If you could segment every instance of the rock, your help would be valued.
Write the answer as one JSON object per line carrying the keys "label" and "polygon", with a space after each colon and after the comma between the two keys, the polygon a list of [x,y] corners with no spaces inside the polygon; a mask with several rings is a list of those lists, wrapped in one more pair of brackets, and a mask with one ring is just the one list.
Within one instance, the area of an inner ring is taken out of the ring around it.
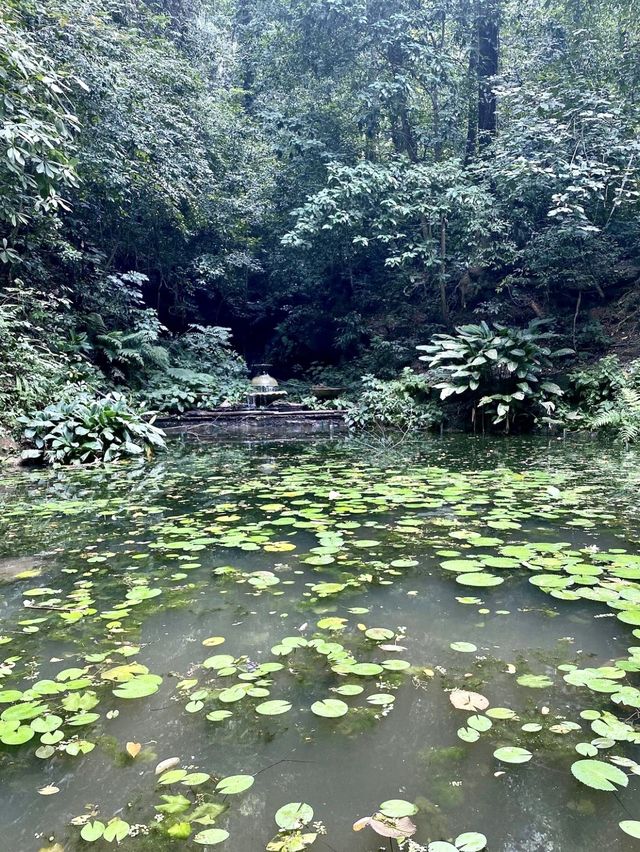
{"label": "rock", "polygon": [[43,561],[40,556],[24,556],[22,557],[16,557],[0,558],[0,581],[4,580],[6,581],[13,580],[18,575],[25,571],[37,569],[41,567]]}
{"label": "rock", "polygon": [[10,433],[0,427],[0,456],[18,453],[19,451],[19,446],[16,440],[12,437]]}

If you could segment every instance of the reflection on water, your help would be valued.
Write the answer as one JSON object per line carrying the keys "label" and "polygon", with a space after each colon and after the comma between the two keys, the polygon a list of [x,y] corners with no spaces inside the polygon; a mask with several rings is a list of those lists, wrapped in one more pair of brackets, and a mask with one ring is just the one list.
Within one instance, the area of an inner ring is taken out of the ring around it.
{"label": "reflection on water", "polygon": [[[452,437],[384,454],[362,443],[175,446],[152,466],[10,474],[0,486],[0,564],[4,707],[22,703],[29,688],[63,720],[64,737],[39,757],[40,733],[22,746],[2,745],[1,850],[35,851],[59,842],[64,850],[87,847],[70,820],[90,810],[106,823],[116,813],[139,828],[119,845],[127,849],[198,849],[192,838],[206,826],[192,824],[191,839],[170,839],[163,831],[173,820],[155,810],[163,794],[209,795],[209,788],[158,787],[154,769],[160,760],[179,756],[182,766],[220,777],[244,773],[256,776],[251,789],[222,801],[230,806],[215,822],[231,834],[220,849],[260,852],[275,833],[274,812],[288,801],[307,801],[326,830],[316,848],[355,852],[379,849],[381,838],[350,826],[392,797],[416,802],[417,844],[479,830],[495,852],[631,849],[638,843],[620,832],[618,822],[640,815],[637,779],[616,793],[593,792],[571,776],[576,744],[596,737],[579,712],[589,707],[632,719],[634,711],[612,705],[607,694],[568,684],[557,666],[600,667],[625,657],[633,630],[598,600],[556,598],[527,581],[532,572],[501,552],[505,546],[561,543],[586,586],[602,551],[637,553],[638,455],[594,444],[526,439],[488,440]],[[518,717],[494,722],[474,743],[457,735],[469,715],[451,706],[451,688],[474,690]],[[140,698],[120,698],[108,671],[132,663],[163,679],[158,690]],[[239,684],[258,667],[275,660],[283,668],[261,675],[258,695],[221,703],[219,690]],[[500,764],[492,755],[496,747],[520,745],[534,753],[527,765]],[[320,718],[309,708],[326,697],[343,699],[350,709],[340,718]],[[492,575],[504,580],[495,586],[465,585],[464,573]],[[267,700],[286,701],[292,708],[272,717],[254,709]],[[637,758],[635,744],[614,742],[601,753]],[[528,689],[516,679],[528,673],[548,676],[552,685]],[[556,571],[554,552],[538,550],[536,572]],[[72,694],[96,694],[96,706],[73,711]],[[80,739],[95,746],[85,754],[71,754],[60,745]],[[65,692],[48,692],[42,683],[80,682],[90,682]],[[477,560],[477,571],[443,569],[439,563]],[[285,652],[283,638],[322,642]],[[202,667],[205,660],[225,654],[233,661],[225,667]],[[554,734],[559,719],[577,722],[581,730]],[[344,682],[364,687],[356,696],[333,692]],[[376,675],[355,675],[354,664],[375,663]],[[99,718],[73,729],[78,712],[97,713]],[[370,628],[387,628],[392,639],[367,638]],[[138,758],[126,757],[126,742],[142,743]],[[367,701],[380,694],[393,696],[389,705]],[[231,715],[212,721],[207,715],[223,709]],[[51,796],[37,793],[49,784],[60,789]],[[628,672],[623,683],[637,686],[637,674]],[[408,662],[411,668],[386,666],[389,660]],[[526,724],[541,724],[541,731],[522,731]],[[61,682],[59,672],[80,669]],[[475,650],[453,650],[460,641]]]}

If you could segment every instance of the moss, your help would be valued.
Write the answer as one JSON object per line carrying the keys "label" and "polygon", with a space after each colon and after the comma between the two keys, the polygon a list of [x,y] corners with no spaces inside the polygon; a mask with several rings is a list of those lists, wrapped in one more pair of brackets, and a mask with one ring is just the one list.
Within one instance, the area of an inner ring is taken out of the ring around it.
{"label": "moss", "polygon": [[436,770],[440,767],[449,766],[454,763],[458,763],[465,759],[468,753],[466,749],[462,746],[449,746],[451,747],[433,748],[426,749],[420,752],[418,756],[420,761],[431,770]]}

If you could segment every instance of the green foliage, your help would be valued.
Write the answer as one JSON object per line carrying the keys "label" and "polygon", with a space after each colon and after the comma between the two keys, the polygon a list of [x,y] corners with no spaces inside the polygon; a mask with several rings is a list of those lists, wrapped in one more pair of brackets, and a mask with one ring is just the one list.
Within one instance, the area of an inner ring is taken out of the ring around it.
{"label": "green foliage", "polygon": [[583,412],[594,413],[602,403],[614,400],[627,381],[622,365],[616,355],[608,355],[588,367],[574,370],[568,374],[569,385],[566,394],[565,401],[570,407],[574,407]]}
{"label": "green foliage", "polygon": [[180,413],[194,409],[213,409],[225,402],[239,403],[245,400],[248,382],[232,377],[213,376],[207,373],[181,368],[169,368],[163,373],[154,375],[140,396],[148,405],[156,410],[167,413]]}
{"label": "green foliage", "polygon": [[623,387],[619,394],[613,402],[603,404],[594,416],[587,418],[586,425],[593,430],[606,430],[612,432],[625,443],[635,442],[640,435],[640,390],[629,387]]}
{"label": "green foliage", "polygon": [[18,418],[24,427],[23,439],[31,447],[23,452],[22,457],[26,460],[36,460],[51,464],[89,463],[101,461],[108,462],[130,457],[137,457],[164,447],[163,432],[146,419],[145,415],[131,408],[124,396],[114,393],[98,399],[86,392],[80,391],[69,399],[49,406],[28,416]]}
{"label": "green foliage", "polygon": [[388,430],[414,430],[429,429],[441,421],[441,412],[439,406],[429,398],[430,389],[425,377],[407,368],[395,380],[382,380],[370,375],[364,376],[362,380],[363,389],[356,402],[347,405],[345,419],[350,430],[363,429],[383,433]]}
{"label": "green foliage", "polygon": [[551,415],[562,392],[557,384],[544,379],[544,374],[553,368],[553,359],[571,353],[567,348],[553,351],[546,344],[557,335],[546,330],[547,322],[535,319],[524,330],[495,324],[491,328],[486,322],[458,327],[455,335],[436,334],[430,344],[417,347],[428,354],[419,357],[434,371],[443,376],[434,386],[440,390],[440,399],[444,400],[454,395],[463,395],[471,410],[474,423],[478,408],[485,408],[491,413],[494,424],[504,423],[507,430],[517,414],[523,411],[535,415],[535,407],[540,407],[547,416]]}
{"label": "green foliage", "polygon": [[153,374],[139,396],[153,409],[168,413],[180,413],[192,409],[212,409],[224,402],[237,403],[244,402],[248,388],[246,363],[232,348],[230,330],[225,328],[196,325],[172,341],[165,352],[170,366]]}
{"label": "green foliage", "polygon": [[[311,364],[329,365],[350,380],[365,373],[390,380],[411,361],[416,343],[459,325],[496,319],[508,326],[523,326],[533,316],[553,316],[581,354],[606,349],[607,303],[637,291],[640,266],[640,148],[637,141],[640,19],[635,3],[500,4],[499,39],[495,4],[414,0],[314,2],[235,0],[224,4],[103,0],[10,0],[0,19],[0,299],[15,286],[37,294],[39,319],[14,333],[26,346],[98,367],[96,386],[149,387],[167,411],[238,396],[241,376],[207,353],[210,336],[187,344],[184,329],[232,327],[242,349],[278,364],[278,374],[304,376]],[[42,369],[26,357],[1,369],[11,412],[23,410],[18,379],[40,393]],[[171,368],[217,376],[210,380],[170,376]],[[491,400],[495,417],[503,419],[507,400]],[[492,72],[486,68],[486,48],[497,51]]]}
{"label": "green foliage", "polygon": [[[59,395],[68,382],[96,381],[98,373],[86,360],[81,351],[82,345],[64,347],[65,342],[59,329],[49,328],[47,334],[41,326],[43,308],[37,293],[15,287],[4,290],[4,298],[0,303],[0,423],[13,428],[17,417],[25,411],[49,402]],[[54,302],[44,311],[58,309],[58,305]]]}
{"label": "green foliage", "polygon": [[221,381],[247,378],[247,368],[243,359],[233,349],[230,329],[217,326],[196,325],[191,326],[188,331],[174,339],[170,346],[170,353],[173,363],[178,367],[185,369],[197,368],[208,373],[211,377]]}
{"label": "green foliage", "polygon": [[73,138],[78,128],[78,122],[69,105],[70,83],[57,64],[37,43],[36,39],[22,28],[20,13],[5,5],[0,11],[0,223],[3,240],[0,262],[6,263],[18,260],[11,238],[20,228],[38,217],[50,215],[69,208],[61,193],[78,184],[73,159]]}
{"label": "green foliage", "polygon": [[569,376],[569,386],[566,397],[566,406],[560,414],[560,420],[566,428],[578,428],[612,435],[627,444],[637,441],[640,434],[640,360],[635,360],[623,366],[616,355],[610,355],[585,368],[573,371]]}

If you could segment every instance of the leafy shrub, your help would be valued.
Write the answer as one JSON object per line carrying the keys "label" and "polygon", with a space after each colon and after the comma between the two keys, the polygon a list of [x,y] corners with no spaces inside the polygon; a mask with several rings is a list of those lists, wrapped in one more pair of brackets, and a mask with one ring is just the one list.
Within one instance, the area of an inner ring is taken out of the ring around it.
{"label": "leafy shrub", "polygon": [[640,390],[629,387],[623,387],[614,401],[603,403],[596,415],[586,418],[585,425],[592,430],[610,431],[627,444],[636,441],[640,436]]}
{"label": "leafy shrub", "polygon": [[224,327],[192,325],[186,333],[174,339],[169,345],[168,352],[171,366],[152,375],[140,398],[156,410],[167,413],[180,413],[192,409],[212,409],[224,402],[237,403],[244,401],[248,388],[246,362],[232,347],[230,330]]}
{"label": "leafy shrub", "polygon": [[465,395],[470,403],[474,423],[479,408],[486,408],[492,415],[494,424],[505,423],[507,431],[518,412],[533,413],[535,405],[540,407],[547,416],[551,415],[563,391],[557,384],[542,379],[544,373],[552,368],[554,358],[573,353],[571,349],[552,350],[545,344],[557,335],[544,329],[548,320],[534,320],[524,329],[507,327],[496,323],[491,327],[484,321],[478,325],[467,325],[456,328],[456,335],[444,334],[434,335],[431,344],[416,347],[428,354],[419,357],[428,363],[430,369],[439,372],[441,379],[433,385],[440,390],[440,399],[444,400],[453,395]]}
{"label": "leafy shrub", "polygon": [[584,412],[595,412],[602,403],[615,399],[627,381],[622,365],[616,355],[608,355],[588,367],[572,371],[568,376],[569,384],[566,395],[566,403]]}
{"label": "leafy shrub", "polygon": [[165,413],[180,413],[194,409],[212,409],[224,402],[237,403],[245,401],[248,385],[245,380],[229,377],[223,379],[209,374],[188,369],[170,368],[163,374],[156,374],[147,388],[138,396],[153,409]]}
{"label": "leafy shrub", "polygon": [[379,431],[393,429],[406,431],[430,428],[441,421],[441,412],[438,405],[428,397],[430,390],[426,377],[415,373],[409,368],[405,368],[397,379],[385,381],[368,374],[362,378],[363,391],[357,401],[347,405],[345,419],[350,429],[365,429]]}
{"label": "leafy shrub", "polygon": [[80,354],[74,351],[61,351],[62,339],[50,323],[46,333],[36,325],[38,308],[41,302],[39,296],[25,287],[3,290],[0,305],[0,423],[10,428],[15,427],[18,417],[36,406],[46,404],[59,396],[65,386],[70,382],[86,381],[91,382],[97,381],[98,371]]}
{"label": "leafy shrub", "polygon": [[169,364],[169,353],[160,341],[161,334],[166,331],[158,319],[154,309],[136,309],[133,330],[106,329],[101,316],[93,314],[90,319],[93,329],[96,333],[93,342],[93,347],[99,359],[114,379],[131,382],[148,375],[150,371],[167,368]]}
{"label": "leafy shrub", "polygon": [[623,366],[615,355],[609,355],[587,368],[575,371],[569,376],[570,384],[567,396],[568,406],[562,413],[562,423],[567,428],[574,428],[607,433],[616,437],[627,443],[636,442],[640,437],[640,358]]}
{"label": "leafy shrub", "polygon": [[107,462],[129,457],[136,457],[164,447],[164,433],[145,418],[144,414],[134,411],[122,395],[114,393],[98,399],[86,392],[80,392],[67,400],[63,400],[31,415],[18,418],[24,427],[24,439],[30,446],[21,454],[24,460],[38,460],[51,464],[90,463],[101,461]]}
{"label": "leafy shrub", "polygon": [[233,349],[230,329],[218,326],[205,326],[196,324],[190,326],[187,332],[177,337],[170,346],[171,361],[177,368],[200,370],[224,382],[232,378],[246,378],[247,368],[244,359]]}

